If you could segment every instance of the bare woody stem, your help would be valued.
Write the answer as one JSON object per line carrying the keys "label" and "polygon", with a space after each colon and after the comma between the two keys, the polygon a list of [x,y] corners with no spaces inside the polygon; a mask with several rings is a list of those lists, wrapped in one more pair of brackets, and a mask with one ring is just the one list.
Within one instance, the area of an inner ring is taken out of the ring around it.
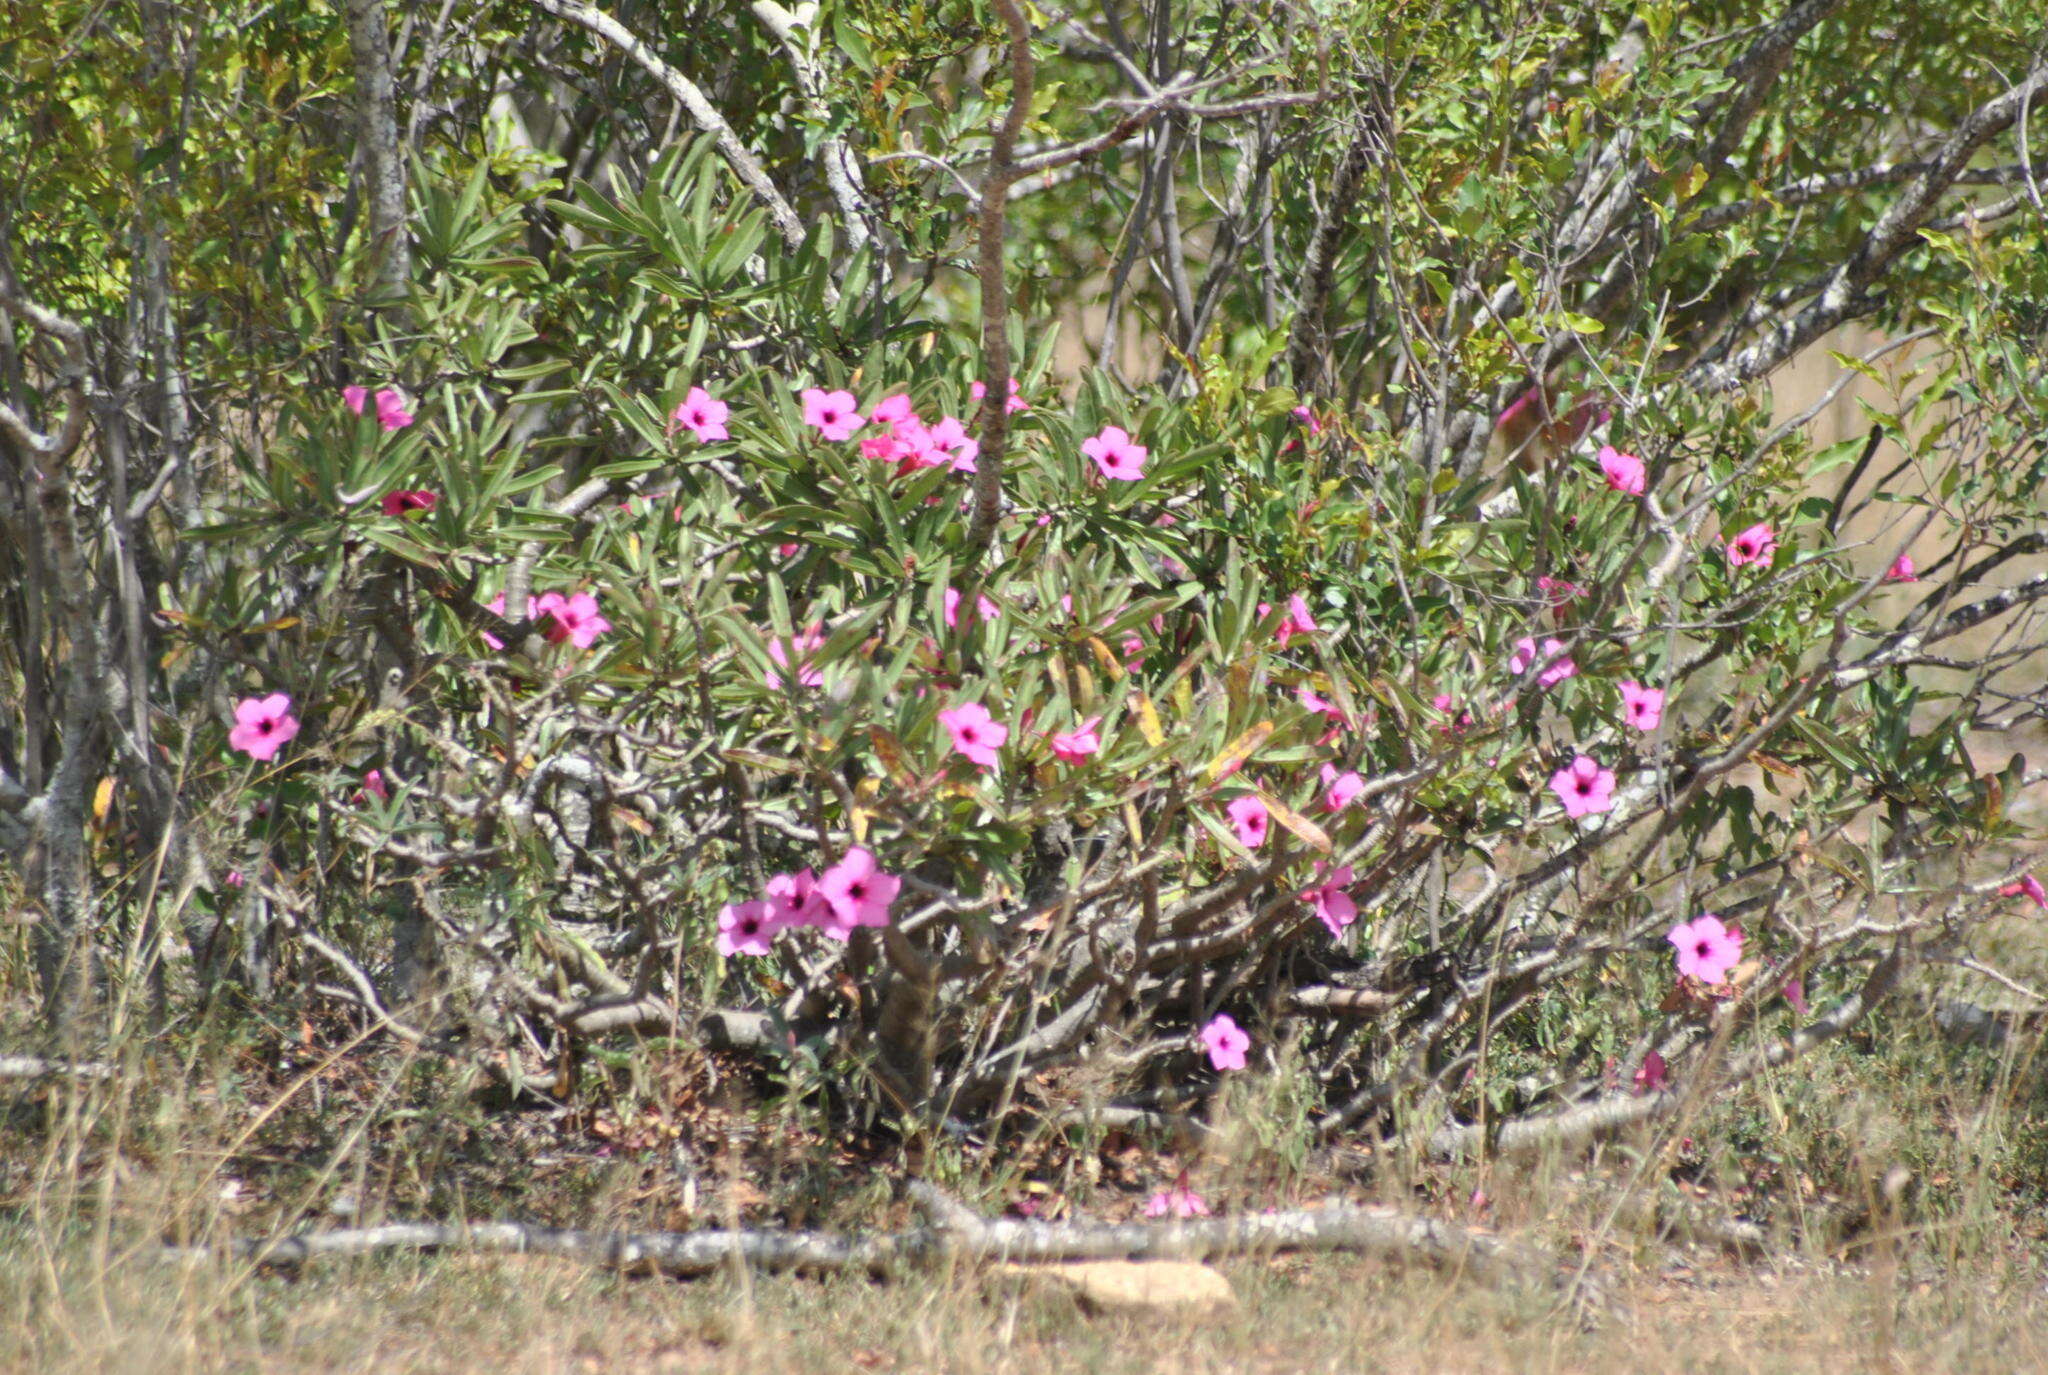
{"label": "bare woody stem", "polygon": [[1000,513],[1003,463],[1007,444],[1009,381],[1012,365],[1007,328],[1009,309],[1004,259],[1005,213],[1008,190],[1018,176],[1015,148],[1028,116],[1036,78],[1028,24],[1016,0],[995,0],[1010,30],[1009,52],[1013,90],[1009,111],[994,131],[991,157],[979,203],[979,233],[984,395],[977,422],[980,447],[973,489],[973,513],[967,540],[969,562],[977,559],[990,543]]}
{"label": "bare woody stem", "polygon": [[382,302],[403,297],[411,278],[410,240],[408,234],[404,156],[396,118],[395,85],[384,0],[348,0],[347,16],[355,78],[358,123],[369,203],[372,259],[376,264],[373,296]]}
{"label": "bare woody stem", "polygon": [[531,0],[535,7],[582,28],[612,45],[660,83],[681,104],[698,130],[713,136],[724,158],[767,211],[785,245],[795,248],[805,241],[803,221],[718,109],[712,105],[701,89],[664,60],[650,46],[612,16],[578,0]]}

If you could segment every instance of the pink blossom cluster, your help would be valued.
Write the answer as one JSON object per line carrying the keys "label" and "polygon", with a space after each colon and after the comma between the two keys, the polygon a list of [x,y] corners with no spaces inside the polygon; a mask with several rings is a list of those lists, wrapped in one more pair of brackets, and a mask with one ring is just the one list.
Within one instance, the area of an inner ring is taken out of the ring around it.
{"label": "pink blossom cluster", "polygon": [[832,866],[816,876],[809,867],[768,879],[765,897],[724,906],[718,916],[717,949],[722,956],[769,954],[773,938],[784,929],[813,928],[836,940],[845,941],[856,928],[889,926],[891,907],[901,890],[902,878],[882,872],[873,853],[856,845]]}
{"label": "pink blossom cluster", "polygon": [[[599,636],[614,627],[600,612],[596,596],[592,593],[580,592],[569,595],[551,592],[534,597],[530,605],[531,614],[537,618],[547,618],[543,632],[550,643],[559,644],[566,640],[579,649],[591,648]],[[502,617],[506,614],[505,595],[501,592],[486,604],[486,609]],[[503,650],[504,642],[488,632],[483,632],[483,639],[492,650]]]}
{"label": "pink blossom cluster", "polygon": [[[963,421],[949,414],[928,427],[915,412],[908,394],[898,393],[885,398],[874,406],[868,419],[879,431],[860,442],[861,455],[872,460],[897,463],[899,473],[905,474],[926,468],[944,467],[960,473],[975,473],[980,443],[969,437]],[[811,392],[805,392],[807,422],[810,418]],[[835,393],[839,397],[852,401],[848,393]]]}

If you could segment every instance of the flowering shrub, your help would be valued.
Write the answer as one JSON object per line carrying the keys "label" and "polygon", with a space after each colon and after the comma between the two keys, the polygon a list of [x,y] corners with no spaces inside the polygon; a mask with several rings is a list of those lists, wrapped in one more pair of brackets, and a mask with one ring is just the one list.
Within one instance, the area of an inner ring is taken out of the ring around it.
{"label": "flowering shrub", "polygon": [[[1662,1110],[1702,1075],[1734,1079],[1838,1032],[1973,926],[2045,898],[2003,845],[2020,837],[2004,807],[2040,770],[1980,770],[1962,738],[2039,708],[2038,581],[2000,590],[1984,580],[2036,540],[2038,364],[1976,349],[1993,326],[1972,247],[1928,238],[1925,330],[1950,360],[1900,387],[1869,449],[1943,411],[1974,416],[1906,455],[1929,483],[1915,520],[1948,520],[1948,550],[1915,570],[1900,525],[1850,539],[1866,440],[1822,448],[1739,391],[1846,316],[1731,337],[1684,359],[1655,302],[1751,299],[1752,228],[1778,201],[1719,171],[1737,145],[1635,164],[1637,134],[1686,139],[1613,91],[1502,100],[1502,128],[1531,120],[1494,185],[1459,141],[1471,72],[1514,72],[1573,30],[1502,37],[1449,22],[1448,58],[1397,121],[1362,106],[1304,164],[1329,189],[1286,224],[1304,255],[1292,325],[1229,272],[1162,300],[1176,327],[1152,384],[1056,366],[1049,318],[1007,310],[1003,195],[1028,228],[1057,168],[985,146],[972,226],[993,258],[974,291],[937,287],[965,218],[890,219],[954,189],[899,185],[809,231],[718,137],[660,154],[606,187],[427,164],[405,316],[349,322],[319,376],[214,438],[231,461],[177,528],[189,563],[126,645],[140,695],[105,696],[107,611],[79,612],[22,664],[63,649],[106,743],[199,895],[184,938],[203,978],[256,977],[277,945],[298,987],[425,1046],[461,1023],[522,1092],[533,1046],[691,1030],[721,1007],[765,1016],[760,1056],[821,1064],[865,1107],[963,1120],[1036,1105],[1057,1090],[1043,1071],[1088,1060],[1119,1093],[1176,1095],[1256,1067],[1303,1066],[1326,1134],[1396,1126],[1415,1107],[1440,1150],[1467,1148],[1489,1094],[1533,1077],[1526,1108],[1557,1126]],[[1643,108],[1692,110],[1722,78],[1664,19]],[[1360,180],[1398,150],[1424,207],[1389,198],[1401,245],[1347,236]],[[4,759],[0,842],[85,805],[29,804]],[[69,940],[90,932],[78,863],[40,889]],[[993,115],[980,98],[926,131],[965,141]],[[1196,124],[1235,115],[1192,88],[1161,97]],[[1995,622],[2002,647],[1973,660],[1935,649]],[[1568,188],[1619,159],[1634,170],[1590,201]],[[1315,81],[1310,52],[1288,48],[1271,80]],[[1331,289],[1337,277],[1375,283],[1351,321]],[[1242,255],[1261,235],[1248,219],[1214,250]]]}

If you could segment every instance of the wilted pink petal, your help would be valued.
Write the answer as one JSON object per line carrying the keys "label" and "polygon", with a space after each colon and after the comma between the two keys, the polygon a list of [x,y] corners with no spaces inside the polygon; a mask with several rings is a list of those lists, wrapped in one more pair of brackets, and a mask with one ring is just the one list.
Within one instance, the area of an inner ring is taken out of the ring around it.
{"label": "wilted pink petal", "polygon": [[411,490],[400,489],[388,493],[381,499],[380,507],[384,516],[400,517],[415,511],[428,512],[434,509],[438,501],[438,494],[424,489]]}

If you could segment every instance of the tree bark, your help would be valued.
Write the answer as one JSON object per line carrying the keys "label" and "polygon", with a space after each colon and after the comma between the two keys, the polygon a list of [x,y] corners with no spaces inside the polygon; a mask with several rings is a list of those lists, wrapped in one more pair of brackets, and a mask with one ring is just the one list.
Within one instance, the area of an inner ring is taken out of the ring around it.
{"label": "tree bark", "polygon": [[386,302],[403,297],[411,279],[410,241],[407,228],[406,173],[396,114],[396,97],[388,29],[383,0],[347,0],[346,9],[355,77],[358,126],[370,214],[370,240],[375,269],[371,299]]}

